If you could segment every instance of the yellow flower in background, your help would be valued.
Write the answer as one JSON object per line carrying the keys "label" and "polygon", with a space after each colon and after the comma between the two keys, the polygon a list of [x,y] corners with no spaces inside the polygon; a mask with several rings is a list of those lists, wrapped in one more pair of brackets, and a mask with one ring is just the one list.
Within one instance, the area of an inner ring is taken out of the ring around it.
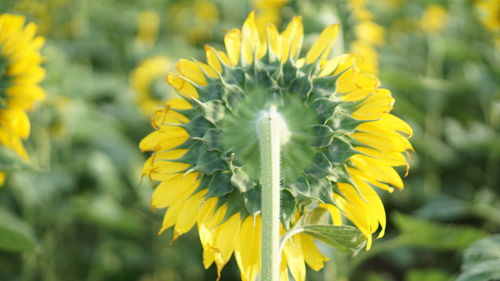
{"label": "yellow flower in background", "polygon": [[434,4],[428,6],[425,10],[420,20],[420,26],[423,31],[427,33],[436,33],[442,31],[446,24],[448,19],[448,14],[445,8],[440,5]]}
{"label": "yellow flower in background", "polygon": [[270,23],[278,26],[280,25],[282,18],[282,10],[291,0],[252,0],[251,5],[256,12],[256,22],[261,38],[265,38],[267,25]]}
{"label": "yellow flower in background", "polygon": [[183,37],[189,42],[193,44],[200,44],[210,39],[213,33],[213,29],[217,24],[219,20],[219,11],[217,7],[213,2],[200,0],[202,1],[180,1],[173,5],[170,10],[169,13],[170,24],[175,32]]}
{"label": "yellow flower in background", "polygon": [[[394,101],[389,91],[381,88],[377,76],[359,70],[356,55],[343,55],[330,59],[329,55],[339,29],[338,25],[331,25],[324,30],[304,57],[300,57],[303,37],[302,19],[294,17],[281,34],[274,25],[268,25],[265,40],[260,39],[253,11],[240,29],[227,30],[224,40],[226,52],[206,46],[206,63],[182,58],[176,65],[177,73],[169,74],[167,80],[182,97],[167,102],[162,110],[157,110],[152,119],[154,131],[140,142],[140,150],[153,152],[143,167],[143,174],[160,184],[155,188],[152,198],[152,207],[167,208],[160,232],[174,226],[174,239],[191,230],[196,223],[203,250],[203,262],[206,269],[215,262],[219,274],[233,253],[240,269],[242,280],[255,281],[260,271],[261,218],[259,168],[259,153],[255,125],[261,111],[273,106],[282,114],[290,133],[287,143],[283,145],[281,158],[282,180],[281,198],[289,203],[281,205],[281,223],[284,231],[290,229],[303,214],[315,206],[320,206],[330,212],[334,224],[344,224],[342,217],[347,218],[362,232],[368,241],[367,248],[371,246],[373,233],[379,231],[378,237],[383,236],[386,222],[384,207],[375,189],[390,191],[403,188],[402,180],[393,166],[409,166],[404,155],[413,149],[407,139],[412,133],[411,128],[402,120],[390,114]],[[296,281],[305,281],[306,264],[315,270],[321,269],[326,258],[319,252],[310,236],[299,233],[286,243],[282,254],[281,280],[288,280],[288,270]]]}
{"label": "yellow flower in background", "polygon": [[378,54],[376,50],[376,46],[380,46],[384,44],[385,39],[385,28],[373,21],[373,14],[366,9],[367,0],[350,0],[351,7],[353,14],[353,16],[357,23],[354,27],[355,40],[350,44],[350,52],[359,57],[358,66],[362,70],[367,72],[378,73]]}
{"label": "yellow flower in background", "polygon": [[500,36],[498,33],[500,33],[500,1],[496,0],[480,0],[475,3],[480,15],[480,19],[483,25],[489,30],[494,33],[497,33],[498,36]]}
{"label": "yellow flower in background", "polygon": [[[38,33],[40,34],[47,35],[55,25],[57,25],[55,12],[68,6],[69,0],[17,0],[13,10],[20,11],[26,14],[35,19],[38,24]],[[61,28],[60,26],[57,28]]]}
{"label": "yellow flower in background", "polygon": [[132,71],[130,78],[130,83],[136,94],[137,103],[144,114],[149,116],[167,101],[175,95],[166,85],[165,80],[171,66],[171,62],[167,57],[161,56],[158,56],[146,59],[140,63],[138,67]]}
{"label": "yellow flower in background", "polygon": [[158,35],[160,22],[160,18],[158,14],[153,11],[147,10],[142,12],[138,15],[137,22],[137,34],[135,39],[136,43],[145,47],[149,48],[153,47],[156,42]]}
{"label": "yellow flower in background", "polygon": [[357,39],[365,43],[374,45],[379,46],[384,43],[385,31],[384,27],[375,23],[371,21],[362,21],[355,26],[355,34]]}
{"label": "yellow flower in background", "polygon": [[[30,133],[30,122],[26,112],[32,109],[35,102],[44,99],[44,90],[37,84],[43,79],[45,74],[44,70],[40,65],[42,61],[42,56],[40,50],[44,43],[44,38],[35,36],[37,28],[34,23],[26,24],[24,16],[5,14],[0,15],[0,145],[1,145],[15,152],[21,157],[27,161],[28,155],[23,145],[22,140],[27,138]],[[5,176],[4,171],[0,171],[0,183],[3,183]]]}
{"label": "yellow flower in background", "polygon": [[366,72],[377,73],[379,68],[378,66],[379,62],[379,56],[374,46],[359,40],[351,43],[350,48],[351,53],[358,56],[357,64],[359,68]]}

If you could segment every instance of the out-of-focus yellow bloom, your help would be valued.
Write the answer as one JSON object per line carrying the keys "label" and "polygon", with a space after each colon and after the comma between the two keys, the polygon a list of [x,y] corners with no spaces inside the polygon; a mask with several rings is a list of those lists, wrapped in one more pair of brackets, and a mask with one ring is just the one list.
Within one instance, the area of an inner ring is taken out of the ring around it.
{"label": "out-of-focus yellow bloom", "polygon": [[[43,99],[45,94],[43,90],[38,84],[45,77],[45,71],[40,65],[43,59],[40,53],[40,50],[44,43],[44,38],[36,35],[37,26],[33,23],[26,24],[24,16],[6,14],[0,15],[0,145],[8,148],[14,151],[21,157],[27,161],[28,155],[23,145],[22,140],[27,138],[30,133],[30,123],[26,111],[31,110],[35,102]],[[2,183],[6,175],[0,175],[0,183]]]}
{"label": "out-of-focus yellow bloom", "polygon": [[352,54],[359,57],[358,62],[358,66],[364,71],[374,73],[378,73],[378,65],[379,57],[377,52],[375,48],[371,45],[362,41],[356,41],[351,44],[350,49]]}
{"label": "out-of-focus yellow bloom", "polygon": [[68,0],[17,0],[13,10],[20,11],[32,17],[37,20],[38,26],[38,33],[44,35],[48,34],[55,24],[55,11],[57,11],[63,7],[68,4]]}
{"label": "out-of-focus yellow bloom", "polygon": [[135,41],[140,45],[145,46],[143,47],[149,48],[153,47],[157,39],[158,35],[160,22],[160,18],[158,14],[154,11],[146,10],[148,11],[143,11],[138,15],[137,24],[137,33]]}
{"label": "out-of-focus yellow bloom", "polygon": [[368,10],[364,7],[354,7],[352,11],[354,18],[355,18],[361,21],[369,21],[373,20],[373,14]]}
{"label": "out-of-focus yellow bloom", "polygon": [[483,25],[491,32],[496,33],[497,39],[500,39],[500,25],[500,1],[496,0],[480,0],[476,2],[476,6],[478,10],[480,15],[480,19]]}
{"label": "out-of-focus yellow bloom", "polygon": [[[143,166],[143,175],[160,182],[153,192],[152,205],[156,208],[167,208],[160,232],[174,226],[174,239],[189,231],[196,225],[203,248],[203,263],[206,268],[215,264],[219,273],[234,253],[243,281],[254,281],[260,273],[261,229],[261,215],[259,174],[254,172],[259,166],[259,155],[255,125],[262,111],[275,105],[290,130],[290,137],[282,152],[281,161],[283,191],[289,188],[294,199],[292,214],[281,213],[282,225],[287,231],[313,202],[329,211],[334,224],[342,224],[342,216],[351,221],[367,238],[367,249],[371,246],[373,233],[384,236],[386,221],[384,207],[374,188],[390,191],[403,188],[403,182],[394,167],[408,165],[405,155],[413,149],[408,140],[413,130],[403,121],[390,113],[395,101],[389,90],[380,88],[380,82],[375,75],[363,71],[357,66],[357,56],[345,54],[329,59],[339,28],[336,24],[325,28],[307,52],[301,53],[304,32],[301,18],[296,16],[280,34],[275,25],[268,25],[266,38],[260,39],[254,14],[252,12],[241,28],[228,30],[224,38],[225,52],[206,45],[206,63],[194,60],[180,59],[176,65],[177,72],[168,74],[167,82],[183,97],[168,101],[162,110],[156,111],[151,121],[155,130],[140,142],[140,150],[153,152]],[[305,281],[306,264],[315,270],[321,269],[326,259],[317,249],[311,236],[299,234],[286,243],[283,248],[280,280],[288,281],[289,272],[296,281]]]}
{"label": "out-of-focus yellow bloom", "polygon": [[166,77],[170,69],[171,64],[168,58],[163,56],[158,56],[152,58],[146,59],[140,63],[138,67],[131,72],[130,82],[132,87],[136,93],[136,99],[140,108],[145,115],[149,116],[156,110],[166,101],[174,96],[174,94],[172,90],[166,86]]}
{"label": "out-of-focus yellow bloom", "polygon": [[355,34],[357,39],[363,42],[368,44],[372,44],[376,46],[380,46],[384,43],[385,29],[381,26],[371,21],[363,21],[355,26]]}
{"label": "out-of-focus yellow bloom", "polygon": [[176,33],[182,36],[191,43],[196,44],[200,44],[210,39],[213,33],[212,31],[219,20],[219,11],[217,7],[213,2],[200,0],[201,1],[182,1],[178,2],[172,6],[169,13],[170,17],[170,22]]}
{"label": "out-of-focus yellow bloom", "polygon": [[277,26],[281,23],[282,18],[281,9],[288,4],[290,0],[252,0],[251,4],[253,8],[256,12],[256,21],[259,32],[260,37],[264,38],[266,33],[266,29],[268,24],[273,24]]}
{"label": "out-of-focus yellow bloom", "polygon": [[355,41],[351,43],[350,48],[351,53],[361,58],[360,59],[358,65],[363,71],[377,73],[378,71],[378,55],[375,47],[383,45],[385,40],[385,28],[374,22],[374,16],[366,7],[368,0],[350,0],[351,7],[353,12],[352,14],[357,23],[354,28]]}
{"label": "out-of-focus yellow bloom", "polygon": [[448,19],[448,14],[445,8],[440,5],[434,4],[428,6],[425,10],[420,20],[420,26],[423,31],[427,33],[436,33],[442,31],[446,24]]}

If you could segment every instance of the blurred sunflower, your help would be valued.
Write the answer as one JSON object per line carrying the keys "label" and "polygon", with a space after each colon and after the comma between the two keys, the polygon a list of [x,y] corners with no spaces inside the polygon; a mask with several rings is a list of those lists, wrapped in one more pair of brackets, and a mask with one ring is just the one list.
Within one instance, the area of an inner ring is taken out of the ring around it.
{"label": "blurred sunflower", "polygon": [[269,23],[279,26],[281,22],[282,18],[282,11],[283,7],[287,5],[291,0],[252,0],[251,3],[252,7],[256,10],[256,21],[257,27],[259,31],[260,38],[265,38],[266,32],[266,28]]}
{"label": "blurred sunflower", "polygon": [[480,15],[480,20],[483,25],[491,32],[495,35],[495,40],[500,44],[500,1],[496,0],[480,0],[475,2],[475,5]]}
{"label": "blurred sunflower", "polygon": [[[215,263],[219,273],[234,253],[243,280],[255,281],[260,271],[261,216],[259,170],[259,149],[256,133],[256,123],[261,111],[274,107],[282,116],[291,135],[281,149],[282,200],[288,200],[282,206],[280,218],[283,231],[290,229],[302,215],[316,206],[329,210],[334,224],[343,224],[342,217],[349,219],[368,238],[367,249],[371,246],[372,234],[378,231],[378,238],[384,234],[386,221],[384,207],[374,188],[390,191],[403,188],[402,180],[393,167],[408,165],[405,155],[413,149],[407,139],[413,131],[404,121],[390,114],[394,101],[389,90],[379,88],[380,84],[376,76],[360,71],[356,64],[356,56],[344,55],[330,59],[329,55],[338,32],[338,25],[331,25],[323,31],[304,57],[300,57],[303,35],[302,19],[296,16],[280,34],[275,25],[267,25],[267,39],[260,41],[253,11],[243,25],[242,30],[234,29],[227,31],[224,41],[227,52],[205,47],[207,63],[182,59],[176,65],[177,73],[168,74],[168,83],[176,89],[181,96],[166,103],[164,109],[156,111],[152,119],[152,125],[156,130],[140,142],[141,151],[153,151],[143,168],[143,174],[160,183],[155,189],[152,198],[152,207],[167,208],[160,233],[174,225],[174,239],[187,232],[196,224],[203,249],[203,263],[206,268]],[[281,261],[281,280],[288,280],[288,270],[296,281],[305,280],[305,263],[315,270],[321,269],[326,258],[319,252],[310,236],[299,234],[291,238],[284,246]]]}
{"label": "blurred sunflower", "polygon": [[350,0],[353,17],[357,22],[354,28],[355,39],[350,46],[350,53],[359,57],[358,66],[362,71],[376,73],[378,72],[379,58],[376,48],[376,46],[380,46],[384,44],[385,30],[384,28],[373,21],[374,15],[366,8],[367,0]]}
{"label": "blurred sunflower", "polygon": [[136,99],[139,106],[143,113],[149,116],[165,102],[175,95],[164,82],[171,66],[170,60],[166,57],[162,56],[158,56],[146,59],[140,63],[138,67],[133,70],[130,79],[130,83],[136,94]]}
{"label": "blurred sunflower", "polygon": [[193,44],[199,44],[205,42],[211,38],[213,29],[219,20],[219,11],[216,5],[210,1],[199,0],[195,1],[180,1],[172,6],[169,12],[170,17],[169,17],[171,25],[176,34],[178,34],[185,38],[187,41]]}
{"label": "blurred sunflower", "polygon": [[146,10],[139,13],[137,20],[137,34],[135,40],[135,44],[142,48],[147,49],[151,48],[155,45],[158,35],[159,31],[160,19],[159,15],[155,12],[150,10]]}
{"label": "blurred sunflower", "polygon": [[425,10],[420,20],[420,26],[423,31],[427,33],[436,33],[442,31],[445,26],[447,22],[448,17],[448,13],[444,7],[440,5],[435,4],[433,5],[429,5]]}
{"label": "blurred sunflower", "polygon": [[[44,91],[38,84],[44,77],[45,73],[43,69],[40,65],[42,58],[40,50],[44,42],[44,38],[35,36],[37,26],[33,23],[26,24],[24,16],[6,14],[0,15],[0,145],[1,145],[15,152],[21,157],[27,161],[28,155],[23,145],[22,140],[27,138],[30,133],[30,123],[27,115],[25,111],[32,109],[34,102],[41,100],[44,96]],[[0,184],[3,184],[5,177],[4,173],[0,171]]]}

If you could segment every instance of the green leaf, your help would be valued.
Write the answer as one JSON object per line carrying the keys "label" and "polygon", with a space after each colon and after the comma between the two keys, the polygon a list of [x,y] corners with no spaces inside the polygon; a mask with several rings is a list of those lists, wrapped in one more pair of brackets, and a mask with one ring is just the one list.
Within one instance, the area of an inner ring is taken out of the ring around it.
{"label": "green leaf", "polygon": [[31,228],[23,221],[15,217],[5,210],[0,210],[0,249],[3,249],[11,251],[29,251],[35,248],[36,244]]}
{"label": "green leaf", "polygon": [[477,241],[471,246],[465,250],[463,258],[462,272],[456,281],[472,281],[495,280],[500,280],[500,234],[495,234]]}
{"label": "green leaf", "polygon": [[356,228],[351,226],[321,225],[302,225],[293,228],[284,235],[281,242],[281,248],[285,244],[287,240],[296,234],[303,233],[308,235],[332,247],[341,251],[347,252],[353,255],[360,251],[366,244],[366,237]]}
{"label": "green leaf", "polygon": [[18,155],[13,151],[3,146],[0,146],[0,171],[11,171],[20,169],[28,167],[27,163]]}
{"label": "green leaf", "polygon": [[422,247],[441,250],[449,250],[464,249],[472,243],[485,235],[485,233],[473,227],[462,226],[446,225],[422,219],[417,218],[399,213],[397,213],[393,216],[393,220],[397,227],[402,233],[397,239],[405,245]]}

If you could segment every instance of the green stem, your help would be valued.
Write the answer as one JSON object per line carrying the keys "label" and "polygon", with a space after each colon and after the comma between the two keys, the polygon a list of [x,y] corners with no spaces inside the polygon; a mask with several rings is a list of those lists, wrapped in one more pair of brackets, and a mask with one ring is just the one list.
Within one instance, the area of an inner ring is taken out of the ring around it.
{"label": "green stem", "polygon": [[280,255],[279,248],[279,219],[280,197],[280,134],[284,121],[273,106],[269,111],[262,114],[257,125],[260,153],[261,174],[262,196],[262,240],[261,281],[279,281],[279,276]]}

